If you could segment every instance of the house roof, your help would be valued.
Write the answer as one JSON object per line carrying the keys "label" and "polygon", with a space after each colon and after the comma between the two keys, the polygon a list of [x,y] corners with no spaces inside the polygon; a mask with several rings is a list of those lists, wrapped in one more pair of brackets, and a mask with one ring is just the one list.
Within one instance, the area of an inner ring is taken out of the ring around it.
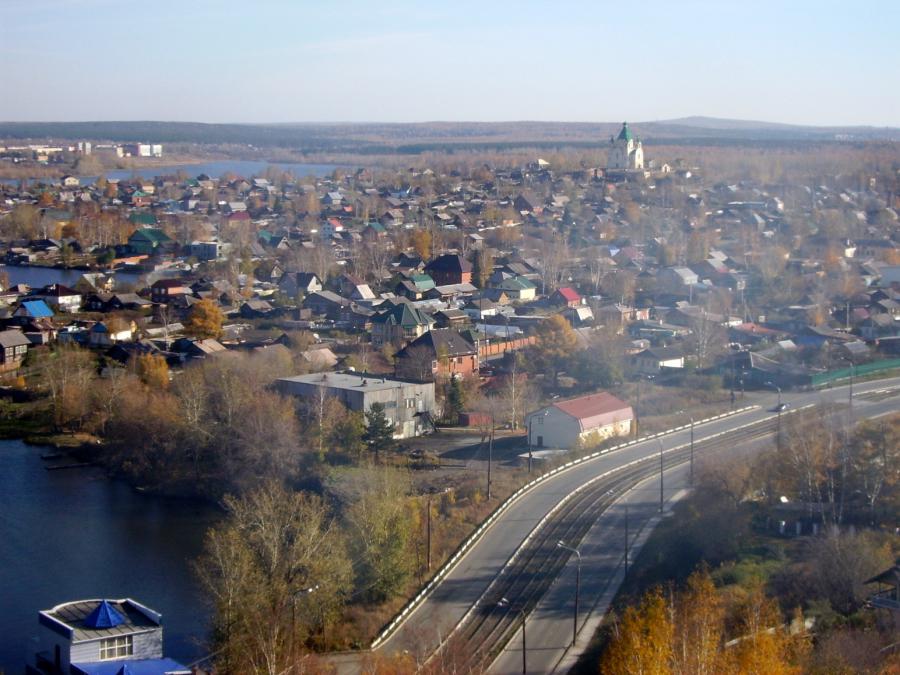
{"label": "house roof", "polygon": [[19,330],[11,329],[0,331],[0,347],[5,348],[13,348],[19,346],[27,346],[31,344],[30,340]]}
{"label": "house roof", "polygon": [[372,323],[405,326],[430,325],[434,322],[427,314],[408,304],[404,303],[396,306],[386,312],[373,316]]}
{"label": "house roof", "polygon": [[460,255],[456,254],[445,254],[440,256],[426,265],[425,270],[428,272],[436,271],[443,272],[453,272],[464,273],[472,271],[472,264]]}
{"label": "house roof", "polygon": [[581,300],[581,296],[573,289],[569,287],[558,288],[557,292],[562,298],[568,302],[575,302]]}
{"label": "house roof", "polygon": [[431,330],[410,343],[398,353],[397,357],[401,358],[417,347],[425,347],[436,355],[451,357],[473,354],[477,353],[474,345],[459,334],[456,330],[449,328]]}
{"label": "house roof", "polygon": [[24,307],[27,312],[31,317],[38,318],[48,318],[54,316],[52,311],[43,300],[38,300],[36,301],[26,301],[21,303],[21,306]]}
{"label": "house roof", "polygon": [[171,658],[161,658],[157,659],[138,659],[102,661],[83,663],[72,663],[72,672],[76,675],[189,675],[191,670]]}
{"label": "house roof", "polygon": [[52,609],[40,612],[40,622],[55,632],[66,635],[74,643],[129,634],[154,628],[160,625],[160,615],[130,599],[110,600],[100,599],[74,601],[58,605]]}
{"label": "house roof", "polygon": [[551,406],[578,420],[583,431],[608,425],[615,422],[633,419],[633,411],[632,407],[608,392],[600,392],[556,403]]}

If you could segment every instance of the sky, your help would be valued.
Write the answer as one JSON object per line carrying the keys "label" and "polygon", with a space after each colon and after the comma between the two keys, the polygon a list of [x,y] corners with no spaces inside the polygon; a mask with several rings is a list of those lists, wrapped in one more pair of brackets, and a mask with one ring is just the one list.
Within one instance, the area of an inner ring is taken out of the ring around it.
{"label": "sky", "polygon": [[153,120],[211,122],[381,122],[542,120],[595,122],[664,120],[694,115],[816,125],[900,126],[900,53],[898,0],[632,0],[628,2],[557,0],[367,0],[153,0],[0,0],[0,121]]}

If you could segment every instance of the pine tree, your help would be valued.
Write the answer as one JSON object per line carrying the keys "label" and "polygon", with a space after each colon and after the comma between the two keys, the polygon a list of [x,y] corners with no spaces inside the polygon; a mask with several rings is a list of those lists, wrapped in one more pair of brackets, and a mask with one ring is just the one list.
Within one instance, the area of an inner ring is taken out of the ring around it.
{"label": "pine tree", "polygon": [[394,445],[393,435],[394,431],[394,425],[386,415],[384,405],[380,403],[373,403],[365,415],[367,427],[363,438],[368,447],[375,455],[376,464],[380,459],[380,453],[392,449]]}

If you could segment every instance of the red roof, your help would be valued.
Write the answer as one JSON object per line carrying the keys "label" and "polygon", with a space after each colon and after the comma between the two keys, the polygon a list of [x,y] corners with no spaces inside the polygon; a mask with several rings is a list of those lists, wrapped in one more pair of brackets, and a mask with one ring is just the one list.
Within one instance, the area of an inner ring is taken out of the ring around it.
{"label": "red roof", "polygon": [[557,292],[568,302],[573,302],[580,301],[581,297],[579,293],[573,289],[569,287],[560,288]]}
{"label": "red roof", "polygon": [[632,407],[606,391],[556,403],[552,406],[580,421],[582,430],[605,426],[616,422],[633,419],[634,415]]}

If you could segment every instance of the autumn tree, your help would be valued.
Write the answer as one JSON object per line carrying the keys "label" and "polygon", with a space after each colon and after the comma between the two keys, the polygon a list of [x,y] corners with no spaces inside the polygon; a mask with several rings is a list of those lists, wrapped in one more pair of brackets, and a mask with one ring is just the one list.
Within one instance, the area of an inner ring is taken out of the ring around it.
{"label": "autumn tree", "polygon": [[204,553],[196,564],[196,571],[213,604],[213,645],[218,672],[274,675],[292,671],[299,663],[314,636],[327,634],[328,629],[338,617],[351,584],[352,570],[343,538],[323,501],[317,496],[301,492],[291,492],[278,483],[270,482],[242,498],[226,497],[227,520],[207,533]]}
{"label": "autumn tree", "polygon": [[487,249],[480,249],[475,252],[473,258],[473,270],[472,277],[474,285],[481,289],[484,289],[493,271],[494,265],[493,257]]}
{"label": "autumn tree", "polygon": [[412,536],[414,529],[411,525],[413,508],[408,498],[409,486],[407,480],[392,469],[384,468],[373,471],[367,480],[363,494],[347,511],[346,518],[351,534],[350,540],[354,557],[357,561],[357,587],[363,590],[364,597],[371,602],[381,602],[389,599],[401,591],[414,571],[415,565]]}
{"label": "autumn tree", "polygon": [[555,314],[540,323],[536,332],[537,341],[534,349],[535,361],[552,377],[553,385],[557,386],[559,373],[564,367],[566,362],[579,348],[578,338],[571,326],[561,314]]}
{"label": "autumn tree", "polygon": [[629,606],[625,610],[621,620],[615,628],[612,642],[604,653],[600,671],[606,675],[667,675],[672,673],[674,627],[667,603],[660,589],[656,588],[645,595],[638,607]]}
{"label": "autumn tree", "polygon": [[48,393],[55,425],[61,429],[67,427],[78,427],[84,422],[90,413],[90,393],[93,382],[96,378],[96,363],[92,354],[88,351],[75,346],[60,345],[57,349],[48,354],[43,363],[43,383]]}
{"label": "autumn tree", "polygon": [[414,248],[416,254],[423,260],[430,258],[432,247],[432,236],[429,230],[422,228],[413,231],[410,238],[412,247]]}
{"label": "autumn tree", "polygon": [[135,371],[141,381],[149,387],[157,389],[164,389],[168,388],[170,381],[170,375],[168,365],[164,357],[157,354],[143,354],[136,357],[135,362]]}
{"label": "autumn tree", "polygon": [[185,326],[186,331],[191,335],[199,339],[218,339],[222,334],[222,327],[224,316],[220,306],[212,299],[203,299],[194,305],[191,310]]}

